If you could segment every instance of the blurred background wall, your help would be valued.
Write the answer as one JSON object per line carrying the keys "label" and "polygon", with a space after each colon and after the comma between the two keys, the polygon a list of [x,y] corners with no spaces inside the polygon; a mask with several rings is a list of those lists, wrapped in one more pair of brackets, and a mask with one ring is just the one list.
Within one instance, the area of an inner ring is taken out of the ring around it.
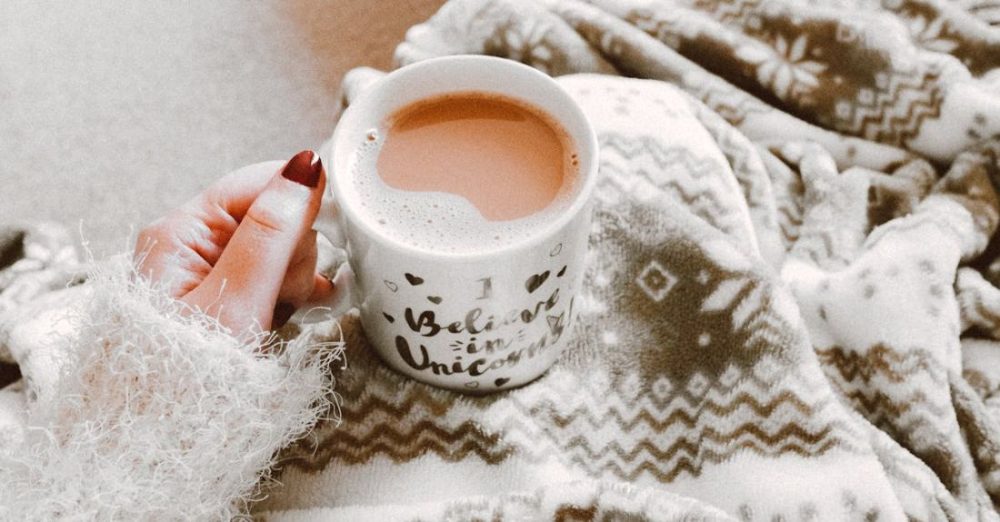
{"label": "blurred background wall", "polygon": [[316,147],[328,137],[335,123],[340,78],[353,65],[391,68],[393,50],[409,26],[429,18],[444,0],[301,0],[137,2],[114,1],[50,2],[7,0],[0,2],[0,223],[53,220],[67,224],[76,237],[81,233],[97,256],[129,249],[128,235],[198,192],[218,176],[247,163],[286,158],[304,148]]}

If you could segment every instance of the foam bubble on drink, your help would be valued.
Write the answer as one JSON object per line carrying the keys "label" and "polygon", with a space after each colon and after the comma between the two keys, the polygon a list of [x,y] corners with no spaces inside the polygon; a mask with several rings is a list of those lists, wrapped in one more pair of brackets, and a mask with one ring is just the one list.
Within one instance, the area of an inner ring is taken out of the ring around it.
{"label": "foam bubble on drink", "polygon": [[[578,175],[565,176],[566,182],[552,203],[541,211],[523,218],[507,221],[488,221],[473,204],[459,195],[441,192],[421,192],[400,190],[388,186],[378,175],[376,168],[378,154],[385,133],[373,128],[366,133],[364,140],[358,147],[351,161],[351,187],[356,193],[341,195],[342,204],[353,202],[364,220],[392,239],[419,249],[452,253],[470,253],[491,251],[521,241],[555,218],[568,206],[580,182]],[[578,163],[576,154],[569,151],[564,165],[576,171]]]}

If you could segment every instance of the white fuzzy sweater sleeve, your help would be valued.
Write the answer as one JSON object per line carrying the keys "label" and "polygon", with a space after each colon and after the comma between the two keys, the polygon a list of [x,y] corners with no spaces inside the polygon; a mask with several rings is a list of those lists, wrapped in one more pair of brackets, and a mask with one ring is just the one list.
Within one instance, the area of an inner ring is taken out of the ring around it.
{"label": "white fuzzy sweater sleeve", "polygon": [[5,520],[228,520],[242,513],[248,501],[261,494],[260,484],[278,450],[306,432],[319,417],[330,414],[332,393],[327,365],[338,355],[338,344],[319,334],[305,334],[262,355],[257,340],[244,343],[219,330],[212,319],[201,315],[181,316],[179,304],[140,279],[131,278],[127,263],[119,260],[97,271],[86,285],[57,294],[23,312],[5,340],[25,374],[28,409],[22,434],[0,449],[0,519]]}

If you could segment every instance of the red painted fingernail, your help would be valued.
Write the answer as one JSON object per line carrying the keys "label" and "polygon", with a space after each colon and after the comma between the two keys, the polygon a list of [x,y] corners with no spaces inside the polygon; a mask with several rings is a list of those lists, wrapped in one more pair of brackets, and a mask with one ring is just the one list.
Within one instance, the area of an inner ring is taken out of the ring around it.
{"label": "red painted fingernail", "polygon": [[285,302],[279,302],[275,307],[273,315],[272,325],[272,329],[276,329],[280,328],[286,324],[296,310],[292,304]]}
{"label": "red painted fingernail", "polygon": [[287,179],[308,187],[314,188],[318,185],[319,179],[323,172],[323,167],[320,157],[310,150],[305,150],[292,157],[281,171],[281,175]]}

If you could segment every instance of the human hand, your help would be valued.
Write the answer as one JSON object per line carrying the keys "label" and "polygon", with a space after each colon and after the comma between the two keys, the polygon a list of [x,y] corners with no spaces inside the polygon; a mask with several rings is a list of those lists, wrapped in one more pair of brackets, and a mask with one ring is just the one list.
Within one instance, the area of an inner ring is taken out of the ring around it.
{"label": "human hand", "polygon": [[247,166],[225,176],[190,201],[149,225],[139,233],[133,257],[140,274],[164,285],[171,296],[219,320],[236,335],[282,325],[297,308],[309,301],[318,301],[330,296],[334,287],[328,279],[316,273],[316,233],[311,227],[318,213],[326,181],[321,160],[311,151],[302,151],[286,163],[268,162]]}

